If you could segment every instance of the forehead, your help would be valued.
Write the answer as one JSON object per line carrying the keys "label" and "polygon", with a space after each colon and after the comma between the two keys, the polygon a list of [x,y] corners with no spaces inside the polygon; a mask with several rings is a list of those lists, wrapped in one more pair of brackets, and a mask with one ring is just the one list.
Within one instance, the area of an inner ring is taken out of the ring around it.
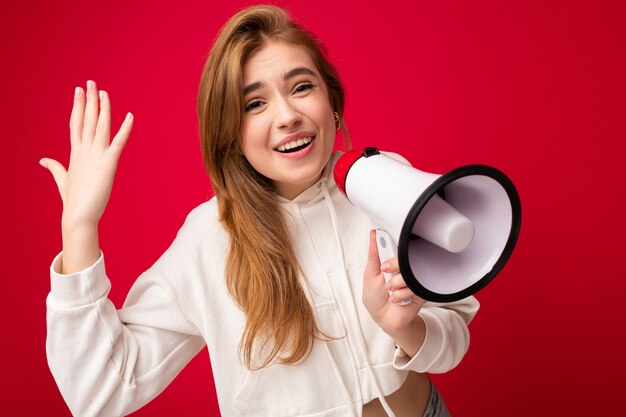
{"label": "forehead", "polygon": [[291,69],[298,67],[305,67],[311,69],[314,73],[319,74],[310,53],[303,47],[290,44],[283,41],[273,40],[268,40],[245,61],[243,68],[243,77],[244,85],[259,81],[270,80],[274,78],[280,78]]}

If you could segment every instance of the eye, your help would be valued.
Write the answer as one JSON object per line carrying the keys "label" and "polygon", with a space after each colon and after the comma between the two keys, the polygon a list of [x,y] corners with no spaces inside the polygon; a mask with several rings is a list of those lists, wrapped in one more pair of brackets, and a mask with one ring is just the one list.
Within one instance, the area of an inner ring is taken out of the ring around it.
{"label": "eye", "polygon": [[296,85],[293,91],[295,95],[296,94],[303,93],[307,91],[311,90],[316,87],[316,85],[312,83],[308,82],[303,82]]}
{"label": "eye", "polygon": [[246,112],[250,112],[259,109],[263,104],[264,103],[260,100],[253,100],[251,101],[245,105],[244,110]]}

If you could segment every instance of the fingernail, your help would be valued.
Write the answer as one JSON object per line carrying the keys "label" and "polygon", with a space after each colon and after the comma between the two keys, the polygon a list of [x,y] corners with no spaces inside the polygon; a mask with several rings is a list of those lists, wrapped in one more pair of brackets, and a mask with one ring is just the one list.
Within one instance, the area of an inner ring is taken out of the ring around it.
{"label": "fingernail", "polygon": [[75,97],[80,97],[82,93],[82,88],[78,87],[76,87],[75,90]]}
{"label": "fingernail", "polygon": [[392,288],[390,283],[388,281],[385,285],[385,287],[387,290],[391,290]]}
{"label": "fingernail", "polygon": [[45,168],[48,168],[48,166],[45,160],[43,159],[42,158],[39,162],[40,165]]}
{"label": "fingernail", "polygon": [[104,99],[104,92],[105,91],[101,90],[99,92],[99,99],[102,100]]}
{"label": "fingernail", "polygon": [[393,291],[389,291],[389,302],[393,303],[394,301],[394,296]]}
{"label": "fingernail", "polygon": [[89,90],[93,90],[95,85],[94,81],[90,80],[88,80],[87,83],[87,89]]}
{"label": "fingernail", "polygon": [[382,264],[380,268],[383,272],[387,271],[390,267],[389,263],[386,262]]}
{"label": "fingernail", "polygon": [[130,113],[127,113],[125,120],[126,122],[130,121],[133,117],[132,113],[128,112]]}

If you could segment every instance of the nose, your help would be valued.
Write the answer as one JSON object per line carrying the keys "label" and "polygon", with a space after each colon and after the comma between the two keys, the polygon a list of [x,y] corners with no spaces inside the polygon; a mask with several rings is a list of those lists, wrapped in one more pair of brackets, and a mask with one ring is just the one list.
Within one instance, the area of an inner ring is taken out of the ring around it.
{"label": "nose", "polygon": [[302,119],[301,115],[293,105],[288,99],[283,98],[278,100],[276,108],[275,124],[277,128],[282,129],[289,129],[295,127],[299,125]]}

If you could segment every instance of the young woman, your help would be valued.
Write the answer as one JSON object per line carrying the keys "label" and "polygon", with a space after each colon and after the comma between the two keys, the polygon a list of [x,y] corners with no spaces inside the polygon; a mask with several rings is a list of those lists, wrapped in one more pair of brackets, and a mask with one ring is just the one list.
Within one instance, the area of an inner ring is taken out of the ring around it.
{"label": "young woman", "polygon": [[[198,98],[200,132],[205,163],[216,196],[191,212],[171,246],[152,267],[138,278],[119,312],[106,296],[110,287],[97,237],[97,225],[107,203],[119,157],[134,122],[131,113],[110,141],[110,98],[90,80],[85,91],[77,87],[71,118],[71,153],[69,170],[50,158],[41,161],[52,172],[64,203],[62,220],[63,250],[51,265],[52,287],[48,300],[48,353],[50,368],[72,413],[83,416],[118,416],[132,412],[153,399],[206,344],[210,355],[222,416],[442,416],[448,413],[426,373],[446,372],[458,364],[468,349],[469,337],[467,326],[479,307],[474,297],[444,305],[424,302],[406,288],[395,258],[380,264],[371,229],[371,221],[339,193],[331,172],[339,153],[332,152],[337,130],[343,127],[344,96],[341,81],[312,34],[295,24],[282,8],[256,5],[233,16],[220,31],[205,65]],[[387,287],[380,270],[396,274]],[[408,306],[397,303],[406,299],[413,301]]]}

